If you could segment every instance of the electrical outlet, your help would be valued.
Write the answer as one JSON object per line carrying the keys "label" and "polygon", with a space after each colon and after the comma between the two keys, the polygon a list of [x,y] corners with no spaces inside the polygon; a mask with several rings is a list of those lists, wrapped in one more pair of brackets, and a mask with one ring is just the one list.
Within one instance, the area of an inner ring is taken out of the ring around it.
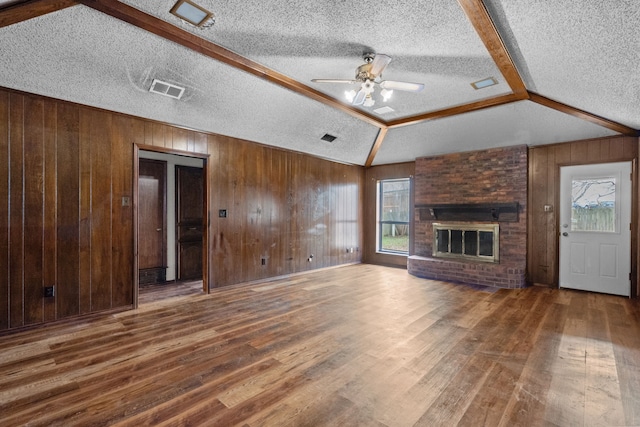
{"label": "electrical outlet", "polygon": [[262,266],[266,265],[266,258],[262,257],[261,260],[261,265],[264,265]]}
{"label": "electrical outlet", "polygon": [[50,298],[55,296],[55,290],[54,286],[48,286],[44,287],[44,297],[46,298]]}

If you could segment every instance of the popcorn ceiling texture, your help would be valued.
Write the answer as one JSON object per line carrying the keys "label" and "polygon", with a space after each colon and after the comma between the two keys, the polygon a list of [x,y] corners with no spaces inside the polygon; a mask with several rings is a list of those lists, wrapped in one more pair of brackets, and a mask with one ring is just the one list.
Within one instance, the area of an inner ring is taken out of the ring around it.
{"label": "popcorn ceiling texture", "polygon": [[529,101],[522,101],[493,108],[390,130],[387,135],[374,164],[384,161],[392,163],[400,161],[412,155],[418,157],[479,149],[502,147],[524,144],[532,146],[560,142],[616,135],[614,131]]}
{"label": "popcorn ceiling texture", "polygon": [[602,1],[598,0],[567,1],[527,0],[488,0],[488,9],[494,11],[492,16],[502,36],[512,35],[506,41],[508,45],[517,46],[537,92],[553,99],[636,128],[640,128],[640,115],[637,108],[640,97],[640,75],[638,66],[640,58],[640,2],[633,0]]}
{"label": "popcorn ceiling texture", "polygon": [[[336,109],[199,54],[80,4],[0,29],[0,86],[148,118],[190,128],[226,135],[361,166],[366,160],[380,129]],[[225,47],[342,101],[345,85],[311,83],[312,78],[353,78],[355,68],[361,64],[363,51],[389,54],[393,59],[382,79],[423,82],[427,88],[419,94],[395,92],[387,105],[378,98],[375,107],[361,109],[375,115],[372,109],[388,105],[396,111],[379,117],[390,120],[453,107],[509,93],[509,88],[457,0],[403,1],[263,1],[197,0],[216,14],[216,24],[206,31],[192,27],[169,13],[176,0],[124,0],[128,4],[162,20]],[[637,71],[640,58],[640,2],[628,0],[612,2],[594,1],[490,0],[485,2],[528,87],[544,96],[636,128],[640,127],[640,75]],[[389,130],[373,164],[413,161],[416,157],[520,144],[537,145],[615,135],[613,131],[530,102],[522,102]],[[148,86],[154,77],[188,88],[180,101],[149,94]],[[469,83],[492,76],[501,83],[478,92]],[[326,132],[339,138],[331,144],[319,140]]]}

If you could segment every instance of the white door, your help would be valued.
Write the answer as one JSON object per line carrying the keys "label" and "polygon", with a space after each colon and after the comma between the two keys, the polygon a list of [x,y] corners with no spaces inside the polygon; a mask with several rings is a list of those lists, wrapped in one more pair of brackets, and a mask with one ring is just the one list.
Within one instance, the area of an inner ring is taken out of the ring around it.
{"label": "white door", "polygon": [[631,246],[631,162],[599,164],[561,167],[560,212],[560,287],[584,290],[626,296],[630,296]]}

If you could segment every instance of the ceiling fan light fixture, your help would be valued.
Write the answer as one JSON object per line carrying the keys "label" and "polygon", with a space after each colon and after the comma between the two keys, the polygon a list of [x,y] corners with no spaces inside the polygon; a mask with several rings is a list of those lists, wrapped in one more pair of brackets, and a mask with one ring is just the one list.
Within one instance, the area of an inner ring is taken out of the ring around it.
{"label": "ceiling fan light fixture", "polygon": [[352,103],[357,93],[356,91],[352,89],[353,90],[345,91],[344,93],[347,100],[351,103]]}
{"label": "ceiling fan light fixture", "polygon": [[370,107],[374,105],[375,103],[375,101],[369,94],[365,99],[363,103],[363,106],[366,107]]}
{"label": "ceiling fan light fixture", "polygon": [[189,0],[179,0],[170,11],[170,13],[187,22],[195,26],[200,27],[202,26],[214,17],[213,13]]}
{"label": "ceiling fan light fixture", "polygon": [[475,82],[471,83],[472,87],[477,90],[492,86],[498,84],[498,82],[495,78],[491,77]]}
{"label": "ceiling fan light fixture", "polygon": [[383,101],[386,102],[390,99],[393,93],[393,90],[383,89],[380,91],[380,95],[383,97]]}

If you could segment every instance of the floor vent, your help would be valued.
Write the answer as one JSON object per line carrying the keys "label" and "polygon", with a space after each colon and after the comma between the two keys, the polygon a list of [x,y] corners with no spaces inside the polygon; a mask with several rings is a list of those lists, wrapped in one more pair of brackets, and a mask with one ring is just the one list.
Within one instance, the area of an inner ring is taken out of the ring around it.
{"label": "floor vent", "polygon": [[181,98],[185,90],[186,89],[181,87],[156,79],[154,79],[149,90],[151,92],[177,99]]}

